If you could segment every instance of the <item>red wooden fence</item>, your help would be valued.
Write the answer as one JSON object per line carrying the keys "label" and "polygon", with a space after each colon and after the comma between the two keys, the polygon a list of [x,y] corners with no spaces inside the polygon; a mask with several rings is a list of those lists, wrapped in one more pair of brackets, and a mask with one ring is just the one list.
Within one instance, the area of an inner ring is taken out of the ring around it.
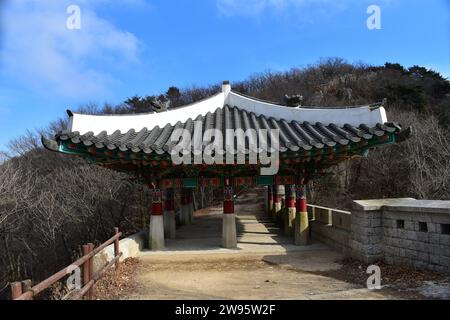
{"label": "red wooden fence", "polygon": [[[83,286],[71,299],[75,300],[82,299],[85,295],[87,299],[92,299],[94,292],[94,285],[106,272],[114,264],[116,269],[119,267],[119,260],[123,253],[119,251],[119,240],[122,235],[118,228],[114,228],[114,236],[95,249],[92,243],[83,246],[83,256],[69,266],[61,270],[43,281],[32,287],[29,281],[15,282],[11,284],[11,298],[14,300],[31,300],[37,295],[72,272],[74,266],[82,268],[82,276]],[[100,270],[98,272],[94,273],[93,257],[114,242],[114,258]]]}

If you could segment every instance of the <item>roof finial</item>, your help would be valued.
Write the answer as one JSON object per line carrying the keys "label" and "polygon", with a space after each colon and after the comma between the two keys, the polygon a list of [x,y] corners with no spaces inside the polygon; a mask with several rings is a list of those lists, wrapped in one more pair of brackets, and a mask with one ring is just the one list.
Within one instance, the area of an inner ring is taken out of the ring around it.
{"label": "roof finial", "polygon": [[223,81],[222,88],[222,92],[226,94],[228,94],[231,90],[231,86],[229,81],[228,80],[224,80],[226,81]]}
{"label": "roof finial", "polygon": [[285,94],[284,98],[287,106],[292,107],[297,107],[301,106],[303,100],[303,96],[299,94],[295,95],[291,95]]}

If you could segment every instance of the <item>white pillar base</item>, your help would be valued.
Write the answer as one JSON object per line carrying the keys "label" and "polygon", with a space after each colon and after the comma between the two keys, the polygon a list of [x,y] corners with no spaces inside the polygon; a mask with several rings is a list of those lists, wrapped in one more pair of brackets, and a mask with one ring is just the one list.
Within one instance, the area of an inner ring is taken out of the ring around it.
{"label": "white pillar base", "polygon": [[289,208],[286,208],[284,214],[284,234],[290,236],[288,235],[293,235],[294,231],[293,229],[294,229],[296,214],[296,208],[294,207],[288,207]]}
{"label": "white pillar base", "polygon": [[176,237],[176,226],[175,215],[175,211],[165,211],[164,214],[164,229],[165,237],[169,239],[175,239]]}
{"label": "white pillar base", "polygon": [[306,212],[301,212],[296,214],[295,224],[295,228],[294,230],[295,234],[294,239],[295,245],[299,246],[303,246],[308,245],[310,241],[309,236],[309,224],[308,213]]}
{"label": "white pillar base", "polygon": [[222,235],[223,239],[222,244],[224,248],[228,248],[230,249],[237,248],[236,222],[236,214],[223,214],[223,226]]}
{"label": "white pillar base", "polygon": [[159,250],[164,249],[164,222],[163,215],[151,215],[150,220],[149,241],[149,248],[152,250]]}
{"label": "white pillar base", "polygon": [[274,204],[273,219],[277,222],[281,221],[280,220],[280,216],[282,207],[282,203],[280,202],[274,202]]}

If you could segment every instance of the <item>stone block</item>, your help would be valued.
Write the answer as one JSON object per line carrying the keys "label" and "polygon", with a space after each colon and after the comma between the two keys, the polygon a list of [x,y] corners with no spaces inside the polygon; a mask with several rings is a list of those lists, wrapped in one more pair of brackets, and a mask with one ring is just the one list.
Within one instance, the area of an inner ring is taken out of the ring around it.
{"label": "stone block", "polygon": [[421,242],[428,243],[429,243],[429,233],[425,232],[416,232],[416,239]]}
{"label": "stone block", "polygon": [[417,257],[417,259],[428,264],[429,262],[429,254],[427,253],[422,252],[418,252]]}
{"label": "stone block", "polygon": [[440,256],[440,263],[439,263],[440,265],[450,269],[450,257],[446,256]]}
{"label": "stone block", "polygon": [[450,235],[440,234],[439,237],[439,243],[442,245],[446,245],[450,246]]}
{"label": "stone block", "polygon": [[399,254],[400,249],[398,247],[392,246],[385,246],[384,249],[386,254],[390,256],[398,256]]}
{"label": "stone block", "polygon": [[428,230],[428,232],[431,233],[440,233],[440,225],[435,223],[430,222],[427,224]]}
{"label": "stone block", "polygon": [[406,249],[405,250],[405,257],[408,257],[412,259],[413,260],[417,259],[419,256],[418,252],[414,250]]}
{"label": "stone block", "polygon": [[381,237],[383,232],[383,228],[379,227],[364,227],[353,225],[352,226],[351,231],[352,233],[356,233],[360,235],[377,235]]}
{"label": "stone block", "polygon": [[389,256],[385,256],[385,257],[384,259],[387,264],[393,264],[395,263],[393,257]]}
{"label": "stone block", "polygon": [[402,258],[406,257],[407,256],[406,249],[402,248],[400,248],[399,251],[399,257]]}
{"label": "stone block", "polygon": [[397,237],[403,239],[407,238],[406,233],[407,231],[403,229],[397,229]]}
{"label": "stone block", "polygon": [[429,237],[429,243],[436,245],[439,245],[440,243],[440,235],[438,234],[430,234]]}
{"label": "stone block", "polygon": [[440,214],[434,213],[436,214],[430,214],[431,218],[431,222],[438,224],[450,224],[450,214]]}
{"label": "stone block", "polygon": [[430,254],[429,257],[429,261],[432,265],[433,264],[439,265],[440,263],[440,257],[441,257],[440,255]]}
{"label": "stone block", "polygon": [[414,260],[416,261],[412,261],[412,264],[415,268],[420,270],[428,268],[428,263],[422,261]]}
{"label": "stone block", "polygon": [[411,240],[406,239],[402,239],[400,243],[402,248],[407,249],[411,249],[412,247],[412,245],[413,241]]}
{"label": "stone block", "polygon": [[418,241],[412,241],[412,243],[410,249],[416,250],[422,252],[429,253],[430,251],[429,244],[424,242]]}
{"label": "stone block", "polygon": [[398,236],[398,234],[397,229],[391,228],[383,228],[383,233],[385,237],[394,238]]}
{"label": "stone block", "polygon": [[390,241],[392,245],[398,247],[402,247],[402,243],[403,239],[397,238],[391,238],[391,241]]}
{"label": "stone block", "polygon": [[404,229],[408,231],[416,231],[416,226],[415,228],[416,223],[414,221],[408,220],[404,220]]}
{"label": "stone block", "polygon": [[382,226],[388,228],[396,228],[396,220],[392,219],[390,219],[383,217],[382,222]]}
{"label": "stone block", "polygon": [[406,239],[413,240],[417,240],[417,237],[418,233],[414,231],[405,231]]}

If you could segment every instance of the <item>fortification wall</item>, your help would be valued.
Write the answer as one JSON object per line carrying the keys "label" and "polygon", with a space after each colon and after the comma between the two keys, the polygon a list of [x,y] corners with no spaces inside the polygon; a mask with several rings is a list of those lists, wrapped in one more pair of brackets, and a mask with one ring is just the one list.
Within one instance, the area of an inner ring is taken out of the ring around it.
{"label": "fortification wall", "polygon": [[403,198],[399,199],[365,200],[355,201],[351,213],[343,211],[315,206],[308,206],[311,213],[311,231],[312,237],[323,242],[352,257],[368,263],[383,261],[390,264],[401,264],[408,265],[418,268],[425,268],[441,272],[450,272],[450,201],[431,201]]}

